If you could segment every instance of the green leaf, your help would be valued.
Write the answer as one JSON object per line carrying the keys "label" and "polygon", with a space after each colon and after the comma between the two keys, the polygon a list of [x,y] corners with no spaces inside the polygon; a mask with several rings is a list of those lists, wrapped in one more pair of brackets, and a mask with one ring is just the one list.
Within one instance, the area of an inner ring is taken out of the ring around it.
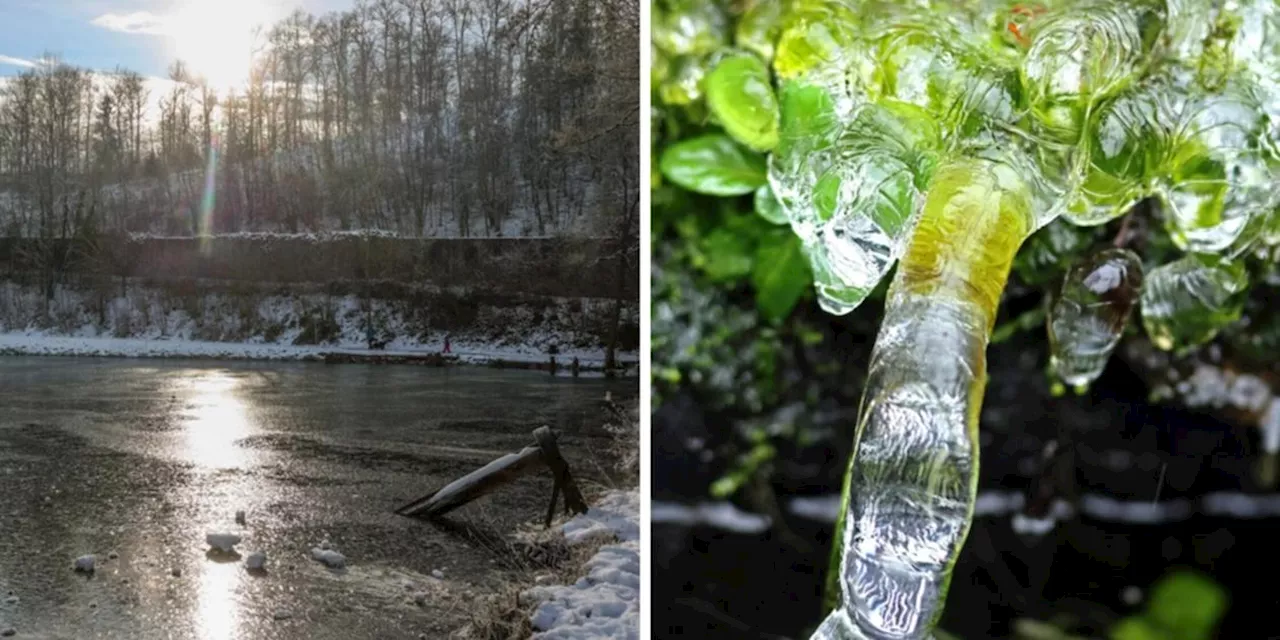
{"label": "green leaf", "polygon": [[1147,606],[1146,618],[1151,622],[1172,632],[1171,636],[1180,640],[1208,640],[1213,637],[1215,627],[1227,608],[1227,597],[1222,587],[1209,578],[1191,571],[1179,571],[1164,578],[1153,587]]}
{"label": "green leaf", "polygon": [[720,121],[728,133],[741,143],[758,151],[768,151],[777,145],[779,137],[779,106],[771,85],[769,73],[764,63],[755,55],[748,53],[735,53],[722,58],[705,80],[705,89],[709,108]]}
{"label": "green leaf", "polygon": [[790,138],[824,140],[837,130],[839,122],[836,115],[834,102],[825,88],[801,82],[790,82],[783,86],[781,94],[781,109],[782,129]]}
{"label": "green leaf", "polygon": [[760,217],[773,224],[781,225],[789,223],[789,219],[781,204],[774,195],[767,183],[756,190],[754,198],[754,210]]}
{"label": "green leaf", "polygon": [[1152,625],[1142,617],[1133,616],[1120,620],[1109,632],[1109,640],[1174,640],[1170,636]]}
{"label": "green leaf", "polygon": [[730,281],[747,276],[752,270],[753,257],[748,239],[727,228],[718,228],[708,234],[701,244],[705,259],[702,267],[705,273],[714,281],[721,282]]}
{"label": "green leaf", "polygon": [[812,281],[807,261],[804,255],[799,238],[788,230],[781,230],[763,239],[757,251],[755,265],[752,274],[752,281],[756,291],[757,306],[763,316],[774,322],[779,322],[787,317]]}
{"label": "green leaf", "polygon": [[661,170],[668,180],[688,190],[712,196],[738,196],[750,193],[766,183],[766,165],[764,156],[749,151],[736,144],[728,135],[712,133],[679,142],[667,148],[662,154],[660,161]]}

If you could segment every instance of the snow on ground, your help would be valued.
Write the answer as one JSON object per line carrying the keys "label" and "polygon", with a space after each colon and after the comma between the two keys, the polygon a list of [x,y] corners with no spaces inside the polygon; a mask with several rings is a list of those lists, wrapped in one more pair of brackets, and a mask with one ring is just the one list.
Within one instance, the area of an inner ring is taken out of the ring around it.
{"label": "snow on ground", "polygon": [[635,541],[639,539],[638,515],[639,511],[639,496],[637,491],[622,492],[622,491],[608,493],[589,509],[588,513],[580,515],[565,523],[563,530],[566,539],[572,544],[578,544],[588,538],[612,532],[620,541]]}
{"label": "snow on ground", "polygon": [[610,492],[585,514],[575,517],[562,527],[569,544],[578,544],[599,534],[613,534],[621,542],[604,546],[583,566],[587,573],[573,585],[538,586],[524,592],[523,598],[540,603],[531,617],[535,639],[556,640],[636,639],[639,635],[639,600],[640,578],[639,531],[639,491]]}
{"label": "snow on ground", "polygon": [[56,336],[37,333],[0,333],[0,355],[48,355],[71,356],[206,358],[221,359],[292,360],[319,359],[325,350],[319,347],[270,344],[229,343],[173,339],[144,339]]}

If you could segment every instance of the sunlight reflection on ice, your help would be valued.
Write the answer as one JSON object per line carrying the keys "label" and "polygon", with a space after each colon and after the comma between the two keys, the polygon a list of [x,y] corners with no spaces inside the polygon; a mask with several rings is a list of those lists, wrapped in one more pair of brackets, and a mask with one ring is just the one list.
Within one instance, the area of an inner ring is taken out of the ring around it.
{"label": "sunlight reflection on ice", "polygon": [[250,434],[249,421],[245,405],[237,396],[239,381],[223,372],[199,372],[183,382],[189,394],[188,408],[183,415],[183,430],[184,436],[182,456],[204,467],[217,468],[232,468],[241,466],[248,461],[247,452],[235,443]]}
{"label": "sunlight reflection on ice", "polygon": [[[254,431],[248,407],[241,397],[245,390],[240,379],[224,371],[190,371],[178,381],[176,393],[183,401],[178,456],[208,470],[246,467],[250,460],[250,451],[236,444]],[[201,563],[195,617],[198,638],[206,640],[227,640],[244,636],[238,592],[243,588],[243,570],[239,562],[221,562],[206,560]],[[202,539],[204,530],[231,530],[229,519],[243,497],[224,484],[209,481],[214,475],[195,482],[189,488],[205,517],[197,519],[205,522],[190,533],[193,539]]]}
{"label": "sunlight reflection on ice", "polygon": [[224,640],[243,636],[238,632],[240,608],[236,602],[235,593],[239,585],[242,571],[238,563],[233,562],[223,563],[207,562],[203,566],[198,598],[197,624],[200,638],[207,640]]}

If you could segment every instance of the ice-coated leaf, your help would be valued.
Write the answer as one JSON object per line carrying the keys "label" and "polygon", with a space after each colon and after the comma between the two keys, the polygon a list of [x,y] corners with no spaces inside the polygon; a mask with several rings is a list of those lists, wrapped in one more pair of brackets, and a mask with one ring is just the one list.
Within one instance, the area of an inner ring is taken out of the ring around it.
{"label": "ice-coated leaf", "polygon": [[779,131],[779,106],[772,87],[768,70],[765,65],[756,55],[749,53],[734,53],[723,57],[707,77],[705,83],[708,106],[728,133],[744,145],[759,151],[770,151],[778,143]]}
{"label": "ice-coated leaf", "polygon": [[766,182],[766,166],[764,157],[741,147],[725,134],[711,133],[679,142],[664,150],[660,162],[661,171],[668,180],[684,188],[699,193],[716,196],[737,196],[751,193]]}
{"label": "ice-coated leaf", "polygon": [[895,110],[870,104],[832,140],[823,142],[824,148],[814,149],[799,145],[782,145],[770,162],[770,181],[810,261],[821,306],[833,314],[845,314],[860,304],[892,266],[903,246],[920,196],[920,187],[926,183],[933,166],[932,150],[937,146],[936,126],[921,112],[905,104]]}
{"label": "ice-coated leaf", "polygon": [[1162,350],[1185,349],[1200,345],[1210,340],[1224,327],[1240,318],[1243,303],[1242,294],[1248,284],[1247,274],[1240,263],[1222,262],[1189,254],[1176,261],[1157,267],[1147,276],[1141,296],[1141,309],[1144,327],[1153,344]]}
{"label": "ice-coated leaf", "polygon": [[1176,245],[1192,252],[1219,254],[1234,245],[1233,256],[1242,253],[1256,238],[1259,227],[1255,221],[1268,215],[1277,205],[1277,189],[1267,153],[1262,146],[1265,133],[1265,117],[1256,103],[1242,96],[1225,95],[1200,98],[1190,102],[1178,121],[1173,148],[1166,162],[1164,179],[1160,192],[1166,215],[1166,225]]}
{"label": "ice-coated leaf", "polygon": [[1086,135],[1083,152],[1087,154],[1088,164],[1081,188],[1063,215],[1074,224],[1089,226],[1101,224],[1124,214],[1136,203],[1152,193],[1154,180],[1161,172],[1164,161],[1173,145],[1170,132],[1171,124],[1183,108],[1183,100],[1165,86],[1152,84],[1127,92],[1101,107],[1096,117],[1096,123]]}
{"label": "ice-coated leaf", "polygon": [[784,19],[781,33],[776,46],[773,61],[775,73],[782,79],[797,78],[820,66],[835,68],[841,66],[841,62],[858,56],[860,48],[853,46],[857,40],[858,20],[849,4],[838,0],[801,0],[796,2]]}
{"label": "ice-coated leaf", "polygon": [[1125,249],[1107,249],[1091,256],[1072,267],[1067,273],[1046,319],[1050,348],[1052,369],[1067,385],[1078,386],[1091,384],[1100,375],[1122,335],[1142,286],[1142,265],[1137,255]]}
{"label": "ice-coated leaf", "polygon": [[1021,64],[1021,73],[1027,101],[1041,124],[1062,137],[1073,140],[1078,135],[1090,106],[1099,100],[1120,90],[1138,76],[1141,65],[1158,35],[1163,21],[1154,3],[1128,0],[1097,0],[1063,4],[1032,20],[1028,35],[1030,44]]}
{"label": "ice-coated leaf", "polygon": [[876,66],[873,76],[872,89],[881,101],[894,100],[919,107],[937,121],[944,135],[949,137],[974,136],[991,126],[1011,122],[1015,117],[1017,76],[1013,67],[966,42],[955,27],[943,20],[914,20],[897,24],[880,34],[876,42]]}

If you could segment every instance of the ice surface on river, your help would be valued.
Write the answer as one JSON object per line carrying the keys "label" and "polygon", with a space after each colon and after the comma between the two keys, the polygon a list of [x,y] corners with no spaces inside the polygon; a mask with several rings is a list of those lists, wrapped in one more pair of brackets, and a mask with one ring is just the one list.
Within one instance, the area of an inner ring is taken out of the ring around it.
{"label": "ice surface on river", "polygon": [[1142,265],[1137,255],[1125,249],[1107,249],[1070,268],[1060,291],[1050,310],[1047,320],[1052,370],[1066,383],[1074,386],[1087,385],[1099,377],[1121,338],[1142,285]]}

